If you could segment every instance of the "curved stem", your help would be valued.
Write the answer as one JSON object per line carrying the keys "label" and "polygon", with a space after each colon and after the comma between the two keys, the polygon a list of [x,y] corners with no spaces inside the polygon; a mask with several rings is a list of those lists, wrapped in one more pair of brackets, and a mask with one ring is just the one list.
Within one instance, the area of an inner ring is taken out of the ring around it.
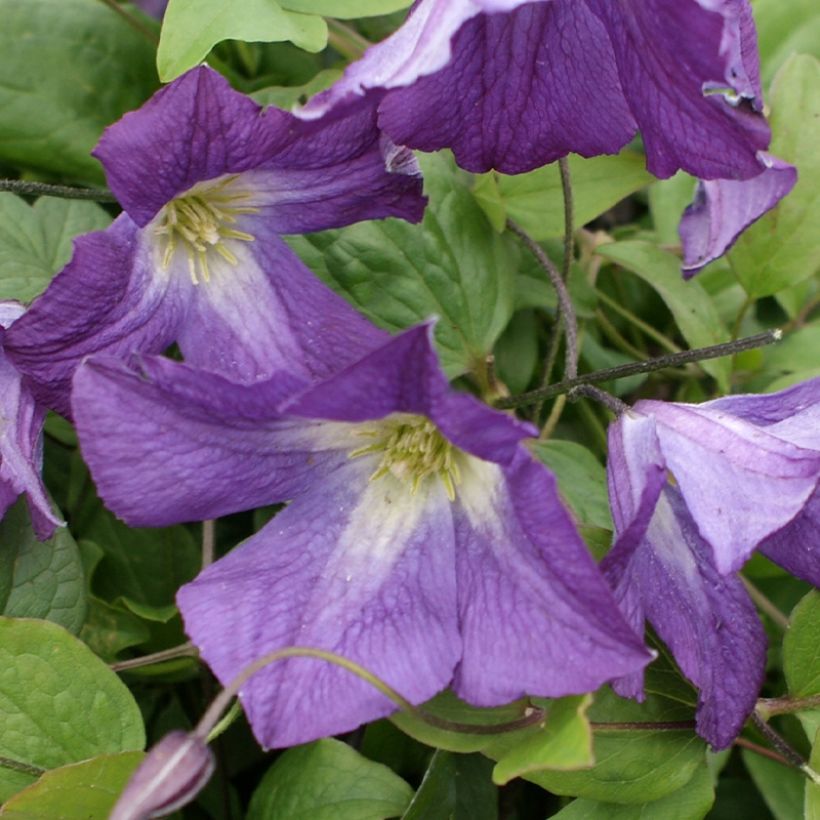
{"label": "curved stem", "polygon": [[68,199],[89,200],[100,202],[117,202],[116,197],[109,191],[105,189],[58,185],[15,179],[0,179],[0,191],[7,191],[26,196],[49,196]]}
{"label": "curved stem", "polygon": [[629,406],[619,399],[611,394],[603,390],[592,385],[585,384],[577,386],[570,391],[568,395],[569,400],[573,401],[580,397],[587,397],[599,402],[617,416],[618,416],[629,410]]}
{"label": "curved stem", "polygon": [[756,709],[751,716],[753,724],[777,751],[781,755],[793,766],[801,770],[815,783],[820,783],[820,775],[813,770],[805,759],[780,735],[766,723]]}
{"label": "curved stem", "polygon": [[144,656],[117,662],[110,664],[109,668],[116,672],[153,665],[170,660],[185,657],[194,657],[198,655],[198,650],[191,641],[184,644]]}

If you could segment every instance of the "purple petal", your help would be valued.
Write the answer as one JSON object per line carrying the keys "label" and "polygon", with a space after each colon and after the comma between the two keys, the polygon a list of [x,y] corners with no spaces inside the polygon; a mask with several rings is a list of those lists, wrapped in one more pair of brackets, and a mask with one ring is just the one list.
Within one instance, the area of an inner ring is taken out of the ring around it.
{"label": "purple petal", "polygon": [[173,731],[162,738],[148,753],[127,784],[108,820],[143,820],[150,817],[163,816],[189,803],[207,783],[215,769],[215,759],[210,749],[202,739],[193,734],[180,731]]}
{"label": "purple petal", "polygon": [[305,123],[274,107],[263,110],[253,100],[233,90],[222,76],[204,66],[192,70],[157,93],[142,108],[127,115],[107,129],[94,152],[105,167],[110,187],[137,224],[144,227],[164,205],[199,182],[237,174],[264,193],[266,214],[277,231],[301,232],[341,226],[361,219],[398,216],[418,222],[424,209],[421,178],[413,159],[383,138],[376,127],[374,112],[360,111],[340,120]]}
{"label": "purple petal", "polygon": [[37,399],[67,416],[69,412],[70,381],[75,368],[85,356],[100,352],[127,354],[134,350],[156,353],[165,349],[174,339],[184,313],[181,287],[187,283],[159,274],[154,268],[152,247],[126,215],[122,215],[106,231],[89,233],[76,239],[73,258],[28,310],[7,332],[5,346],[15,365],[29,377]]}
{"label": "purple petal", "polygon": [[[659,635],[669,647],[682,671],[699,689],[697,730],[716,750],[728,747],[738,734],[754,706],[763,681],[766,656],[766,639],[761,623],[740,580],[735,575],[723,576],[714,566],[709,545],[701,538],[681,496],[674,488],[667,487],[658,501],[654,515],[644,537],[635,540],[635,531],[619,536],[613,549],[616,560],[606,559],[603,568],[615,586],[617,596],[643,611]],[[635,696],[635,677],[616,684],[615,689],[626,696]]]}
{"label": "purple petal", "polygon": [[346,369],[314,388],[310,388],[283,406],[283,411],[299,416],[344,421],[361,421],[375,419],[399,412],[423,415],[431,419],[446,437],[458,447],[483,459],[505,463],[515,457],[521,440],[538,433],[531,425],[515,420],[511,416],[491,409],[469,396],[453,392],[438,362],[432,339],[433,326],[429,324],[415,327],[393,338]]}
{"label": "purple petal", "polygon": [[679,229],[684,254],[683,273],[686,278],[693,276],[708,264],[728,251],[742,232],[779,203],[793,188],[797,180],[797,170],[789,164],[773,157],[766,157],[766,169],[757,176],[747,180],[724,180],[700,181],[692,204],[685,210]]}
{"label": "purple petal", "polygon": [[322,425],[280,417],[274,407],[294,386],[294,379],[286,375],[252,387],[241,386],[214,375],[160,358],[144,360],[135,368],[113,359],[99,357],[80,366],[74,379],[73,410],[85,460],[108,507],[133,526],[153,526],[211,518],[288,499],[305,490],[317,474],[333,469],[348,458],[334,441],[316,440]]}
{"label": "purple petal", "polygon": [[167,6],[168,0],[133,0],[136,6],[138,7],[147,14],[161,21]]}
{"label": "purple petal", "polygon": [[[327,649],[359,663],[414,703],[423,702],[448,684],[461,650],[456,610],[452,520],[449,501],[437,481],[413,495],[391,475],[368,483],[375,464],[373,456],[357,460],[318,481],[309,492],[297,499],[260,532],[179,590],[178,601],[189,634],[219,679],[225,684],[252,662],[273,650],[294,645]],[[266,667],[245,684],[240,696],[256,736],[264,746],[285,746],[348,730],[394,711],[396,706],[382,694],[344,669],[316,659],[292,659]]]}
{"label": "purple petal", "polygon": [[527,694],[555,697],[594,690],[605,682],[643,667],[652,657],[622,617],[612,595],[559,500],[554,477],[523,450],[507,470],[474,460],[463,474],[455,508],[459,610],[465,652],[455,678],[455,691],[464,699],[481,706],[499,705]]}
{"label": "purple petal", "polygon": [[659,441],[666,465],[673,475],[702,536],[712,545],[716,567],[723,574],[737,570],[751,554],[761,540],[782,527],[797,515],[814,489],[820,469],[820,453],[799,447],[727,413],[704,406],[642,401],[635,406],[637,411],[655,416]]}
{"label": "purple petal", "polygon": [[[389,337],[363,317],[343,299],[318,280],[278,236],[258,218],[245,217],[236,227],[254,234],[256,241],[249,243],[237,242],[231,247],[238,264],[232,264],[212,253],[210,280],[188,289],[191,305],[178,334],[180,348],[189,363],[229,376],[234,381],[252,382],[265,378],[278,371],[288,370],[297,377],[323,378],[359,358]],[[184,268],[186,261],[184,254],[178,253],[176,267]],[[188,271],[181,269],[168,271],[184,279]]]}
{"label": "purple petal", "polygon": [[816,488],[801,512],[792,522],[760,543],[759,550],[770,559],[786,569],[790,573],[807,581],[815,586],[820,588],[820,488]]}

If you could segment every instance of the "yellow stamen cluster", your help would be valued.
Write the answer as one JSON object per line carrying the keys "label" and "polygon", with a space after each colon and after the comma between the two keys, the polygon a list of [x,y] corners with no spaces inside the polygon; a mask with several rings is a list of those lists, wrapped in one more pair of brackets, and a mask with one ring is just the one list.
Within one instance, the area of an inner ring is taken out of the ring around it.
{"label": "yellow stamen cluster", "polygon": [[401,414],[378,423],[375,427],[356,432],[358,436],[375,439],[373,443],[350,452],[351,459],[373,453],[382,453],[381,461],[369,480],[374,481],[390,473],[397,478],[410,484],[413,494],[429,476],[436,476],[443,482],[449,501],[455,501],[456,487],[460,482],[461,476],[457,461],[459,451],[441,434],[433,423],[423,417]]}
{"label": "yellow stamen cluster", "polygon": [[250,193],[230,189],[236,178],[234,174],[214,183],[205,183],[195,186],[182,196],[176,198],[167,204],[158,216],[155,232],[165,243],[162,256],[162,267],[167,270],[177,248],[183,247],[187,255],[189,272],[193,284],[210,281],[208,254],[213,250],[231,265],[239,263],[237,257],[230,249],[228,240],[254,242],[254,235],[232,228],[239,215],[257,213],[259,209],[242,203],[250,198]]}

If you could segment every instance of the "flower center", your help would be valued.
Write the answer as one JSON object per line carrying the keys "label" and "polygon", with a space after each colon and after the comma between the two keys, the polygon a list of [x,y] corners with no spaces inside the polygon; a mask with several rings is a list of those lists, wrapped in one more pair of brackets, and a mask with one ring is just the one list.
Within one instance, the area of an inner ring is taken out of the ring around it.
{"label": "flower center", "polygon": [[381,461],[369,480],[373,481],[390,474],[410,485],[413,494],[429,476],[437,476],[441,481],[451,502],[455,500],[456,488],[462,477],[457,463],[459,452],[439,431],[431,421],[420,416],[397,414],[378,423],[378,427],[357,431],[356,436],[374,439],[373,443],[354,450],[349,454],[351,458],[373,453],[382,453]]}
{"label": "flower center", "polygon": [[214,252],[231,265],[238,265],[238,259],[229,247],[232,241],[252,242],[255,237],[251,234],[232,228],[239,215],[257,213],[259,209],[246,204],[252,195],[247,192],[239,191],[232,187],[237,175],[232,175],[212,183],[203,183],[196,185],[183,195],[172,200],[162,209],[158,217],[155,233],[165,243],[162,253],[162,267],[167,270],[177,248],[183,248],[187,254],[189,273],[194,286],[210,280],[209,255],[212,261]]}

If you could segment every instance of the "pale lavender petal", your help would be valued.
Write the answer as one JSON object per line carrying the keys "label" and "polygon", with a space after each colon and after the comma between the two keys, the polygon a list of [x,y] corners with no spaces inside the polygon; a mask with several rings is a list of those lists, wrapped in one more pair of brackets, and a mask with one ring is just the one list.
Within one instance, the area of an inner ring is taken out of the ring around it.
{"label": "pale lavender petal", "polygon": [[130,779],[110,815],[108,820],[139,820],[168,814],[190,802],[208,782],[215,768],[215,760],[213,754],[203,739],[193,734],[180,731],[172,731],[150,750]]}
{"label": "pale lavender petal", "polygon": [[[456,606],[453,530],[450,504],[439,482],[429,483],[413,496],[391,475],[371,483],[367,479],[375,467],[374,457],[364,457],[329,475],[286,508],[261,531],[179,590],[178,601],[187,632],[223,684],[264,654],[290,645],[328,649],[360,664],[414,703],[423,702],[448,684],[461,651]],[[266,747],[285,746],[348,730],[394,711],[396,706],[382,694],[344,669],[317,659],[291,659],[262,669],[239,693],[257,738]]]}
{"label": "pale lavender petal", "polygon": [[[620,599],[632,602],[636,614],[644,614],[670,649],[682,672],[699,688],[697,730],[716,750],[728,747],[739,733],[756,702],[765,671],[766,645],[764,630],[740,579],[733,575],[723,576],[714,566],[709,545],[703,541],[679,493],[673,487],[667,487],[658,501],[652,519],[644,536],[636,539],[636,531],[619,536],[613,549],[613,557],[608,556],[602,567],[612,582]],[[634,676],[615,684],[618,693],[633,697],[637,695]]]}
{"label": "pale lavender petal", "polygon": [[505,463],[515,457],[522,439],[537,434],[535,428],[508,415],[491,409],[470,396],[452,391],[438,361],[433,342],[433,324],[416,326],[391,339],[348,368],[283,405],[283,411],[298,416],[353,422],[375,419],[397,412],[424,415],[431,419],[448,439],[460,448],[484,459]]}
{"label": "pale lavender petal", "polygon": [[[751,178],[759,173],[757,152],[766,149],[771,135],[757,101],[742,98],[749,90],[748,76],[732,77],[737,70],[738,17],[735,4],[698,0],[584,0],[606,25],[616,56],[622,88],[645,142],[648,170],[662,179],[682,169],[700,178]],[[716,88],[727,89],[727,93],[703,94]]]}
{"label": "pale lavender petal", "polygon": [[820,453],[795,445],[728,413],[702,406],[649,401],[641,401],[636,406],[637,411],[655,416],[659,441],[666,465],[674,477],[702,536],[711,544],[717,569],[724,574],[739,569],[761,540],[781,528],[797,515],[814,489],[820,472]]}
{"label": "pale lavender petal", "polygon": [[136,350],[152,353],[161,352],[173,341],[185,311],[182,288],[187,283],[166,275],[153,264],[153,248],[128,217],[123,214],[105,231],[86,234],[76,239],[72,259],[28,310],[7,332],[4,345],[14,364],[29,377],[35,395],[41,402],[65,415],[69,414],[70,381],[75,368],[86,355],[102,352],[124,355]]}
{"label": "pale lavender petal", "polygon": [[682,268],[685,278],[693,276],[705,266],[728,251],[742,232],[779,203],[793,188],[797,180],[797,170],[793,166],[774,157],[765,157],[766,168],[758,176],[745,180],[719,179],[699,182],[693,203],[686,208],[679,227],[684,259]]}
{"label": "pale lavender petal", "polygon": [[[211,278],[190,289],[190,308],[176,338],[187,362],[223,374],[235,381],[257,381],[284,369],[299,377],[323,378],[343,368],[389,338],[313,275],[272,229],[257,217],[245,217],[236,227],[255,235],[255,242],[235,242],[231,249],[238,262],[233,265],[214,253],[209,265]],[[186,260],[183,254],[177,254],[177,268],[185,267]],[[185,279],[187,270],[173,270],[168,272]]]}
{"label": "pale lavender petal", "polygon": [[770,559],[786,569],[792,574],[820,588],[820,488],[816,488],[801,512],[792,522],[760,543],[758,549]]}
{"label": "pale lavender petal", "polygon": [[288,114],[273,110],[263,118],[260,106],[248,97],[233,90],[222,76],[208,67],[202,66],[192,70],[159,91],[141,108],[126,115],[106,130],[93,153],[105,167],[108,184],[132,219],[140,226],[146,225],[167,202],[199,182],[256,168],[286,137],[282,128],[270,127],[274,120],[278,126],[287,122]]}
{"label": "pale lavender petal", "polygon": [[246,387],[162,358],[144,359],[132,367],[115,359],[99,357],[82,364],[74,378],[73,409],[84,457],[89,465],[102,498],[111,509],[133,526],[155,526],[208,518],[286,500],[303,491],[319,476],[345,462],[348,456],[338,448],[349,447],[348,439],[315,441],[322,424],[282,418],[274,408],[297,385],[290,374],[281,375],[264,384]]}
{"label": "pale lavender petal", "polygon": [[554,477],[523,449],[508,469],[473,460],[463,470],[455,507],[459,613],[465,652],[455,678],[455,691],[468,702],[483,706],[498,705],[528,694],[555,697],[594,690],[610,679],[642,669],[653,657],[624,620],[611,593],[558,498]]}

